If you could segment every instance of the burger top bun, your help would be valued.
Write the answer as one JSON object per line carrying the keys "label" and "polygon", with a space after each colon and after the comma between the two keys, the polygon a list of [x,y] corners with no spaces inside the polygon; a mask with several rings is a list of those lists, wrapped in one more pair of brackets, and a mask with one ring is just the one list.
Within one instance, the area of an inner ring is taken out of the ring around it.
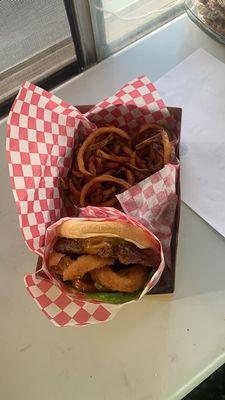
{"label": "burger top bun", "polygon": [[138,226],[135,226],[126,222],[120,221],[85,221],[74,218],[69,220],[62,223],[57,229],[58,236],[67,238],[76,239],[81,238],[79,239],[98,236],[109,237],[117,237],[121,239],[126,240],[133,243],[141,249],[148,248],[152,248],[159,252],[159,244],[156,238]]}

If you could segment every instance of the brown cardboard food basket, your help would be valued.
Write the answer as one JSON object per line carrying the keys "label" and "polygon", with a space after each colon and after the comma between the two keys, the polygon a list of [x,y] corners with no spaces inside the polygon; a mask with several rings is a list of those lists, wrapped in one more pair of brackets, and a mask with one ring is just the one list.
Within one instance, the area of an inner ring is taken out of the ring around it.
{"label": "brown cardboard food basket", "polygon": [[[156,285],[147,295],[158,294],[164,294],[173,293],[175,288],[175,280],[176,258],[178,241],[178,237],[180,214],[180,205],[181,201],[180,190],[180,174],[178,170],[176,186],[176,193],[178,197],[175,215],[173,229],[171,244],[171,269],[166,265],[163,273],[159,281]],[[176,149],[176,156],[179,161],[180,129],[182,116],[182,109],[174,107],[168,107],[168,109],[171,114],[175,119],[178,127],[177,134],[178,141]],[[89,111],[94,105],[80,105],[75,107],[83,114]],[[37,262],[36,271],[40,269],[42,264],[42,259],[43,258],[39,257]]]}

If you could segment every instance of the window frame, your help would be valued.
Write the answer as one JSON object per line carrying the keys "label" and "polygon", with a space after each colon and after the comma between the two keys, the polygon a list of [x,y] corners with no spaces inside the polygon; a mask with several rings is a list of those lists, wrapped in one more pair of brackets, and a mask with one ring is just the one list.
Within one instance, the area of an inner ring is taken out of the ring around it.
{"label": "window frame", "polygon": [[[69,79],[77,75],[87,68],[89,60],[85,61],[84,49],[81,44],[81,37],[79,29],[76,20],[77,16],[74,5],[73,0],[64,0],[64,4],[71,33],[72,41],[75,51],[74,56],[75,54],[76,59],[70,62],[66,65],[50,74],[46,77],[35,80],[35,84],[38,85],[47,90],[50,90]],[[5,117],[9,112],[14,100],[17,94],[15,93],[3,101],[0,100],[0,118]],[[33,63],[30,63],[30,69],[32,70]],[[3,74],[7,75],[7,69]],[[28,64],[27,60],[24,64]]]}
{"label": "window frame", "polygon": [[[50,90],[69,79],[79,74],[80,72],[77,61],[76,61],[69,64],[63,68],[44,78],[35,83],[36,85],[40,86],[44,89],[46,90]],[[0,104],[0,118],[2,118],[6,116],[9,112],[14,101],[16,96],[16,94],[15,94],[6,100],[1,103]]]}
{"label": "window frame", "polygon": [[[147,22],[142,25],[138,34],[136,30],[133,33],[129,32],[120,39],[115,40],[110,43],[111,44],[107,43],[106,35],[104,25],[104,18],[103,13],[94,11],[93,0],[89,0],[91,11],[92,19],[94,20],[95,34],[95,40],[98,44],[100,37],[101,46],[97,49],[98,61],[108,57],[116,52],[133,43],[141,38],[157,29],[165,24],[178,17],[185,12],[185,0],[183,3],[175,5],[169,10],[162,14],[161,14],[151,22]],[[99,8],[103,8],[102,5],[102,0],[94,0],[97,4]],[[130,39],[128,44],[127,42],[128,38]],[[164,17],[167,16],[167,18]]]}
{"label": "window frame", "polygon": [[[93,0],[63,0],[72,38],[73,44],[75,51],[76,60],[69,63],[65,66],[43,78],[35,80],[35,84],[39,85],[45,89],[50,90],[69,79],[77,75],[96,63],[132,43],[182,14],[185,10],[184,4],[179,4],[170,9],[174,16],[169,15],[165,20],[165,14],[157,17],[151,27],[149,22],[142,25],[139,33],[136,31],[123,36],[121,40],[117,40],[113,41],[109,44],[106,39],[105,22],[103,12],[99,12],[93,11]],[[0,102],[0,117],[5,116],[9,111],[16,96],[16,93],[4,101]],[[102,8],[102,0],[95,0],[95,5]],[[129,44],[126,42],[129,36]],[[101,42],[101,46],[96,44]]]}

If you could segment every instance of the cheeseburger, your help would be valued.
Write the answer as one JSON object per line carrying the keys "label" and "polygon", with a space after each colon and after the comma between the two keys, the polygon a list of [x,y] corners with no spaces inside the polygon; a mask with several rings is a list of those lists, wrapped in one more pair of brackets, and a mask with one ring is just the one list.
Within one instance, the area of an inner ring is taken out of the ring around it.
{"label": "cheeseburger", "polygon": [[160,263],[160,245],[157,239],[149,232],[137,226],[121,221],[86,221],[73,218],[62,223],[57,229],[57,238],[48,260],[48,269],[59,277],[63,282],[68,284],[81,292],[115,292],[132,293],[142,289],[146,284],[153,269],[157,269]]}

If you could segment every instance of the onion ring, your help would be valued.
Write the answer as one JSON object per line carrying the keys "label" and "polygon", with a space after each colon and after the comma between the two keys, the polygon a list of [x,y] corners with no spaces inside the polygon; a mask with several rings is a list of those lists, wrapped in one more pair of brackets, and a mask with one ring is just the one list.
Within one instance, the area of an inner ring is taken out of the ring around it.
{"label": "onion ring", "polygon": [[94,139],[96,139],[96,138],[104,133],[114,133],[125,139],[129,140],[129,135],[124,131],[118,128],[114,127],[101,127],[103,128],[99,128],[93,132],[85,139],[80,148],[77,155],[77,159],[78,167],[81,172],[86,175],[90,175],[89,171],[86,170],[84,163],[84,154],[89,145],[90,146]]}
{"label": "onion ring", "polygon": [[62,275],[63,273],[63,268],[58,265],[60,261],[65,255],[65,254],[57,252],[54,252],[49,256],[47,264],[49,270],[53,271],[58,274]]}
{"label": "onion ring", "polygon": [[67,265],[67,268],[63,270],[63,281],[72,280],[76,278],[84,276],[86,273],[91,271],[97,268],[101,268],[107,265],[110,265],[114,263],[114,259],[110,258],[102,258],[97,255],[83,255],[74,260],[73,260],[69,257],[68,256],[61,258],[59,264],[64,262],[65,261]]}
{"label": "onion ring", "polygon": [[105,267],[91,271],[90,274],[93,281],[101,285],[107,289],[114,291],[125,292],[131,293],[144,287],[144,286],[147,281],[149,270],[149,268],[139,265],[134,265],[130,267],[122,270],[118,272],[113,271],[110,267]]}
{"label": "onion ring", "polygon": [[91,187],[95,184],[99,182],[110,181],[115,183],[128,189],[130,188],[130,184],[125,181],[122,179],[114,177],[110,175],[101,175],[94,178],[88,182],[84,185],[81,191],[80,198],[80,203],[81,207],[85,207],[85,199],[88,192]]}

